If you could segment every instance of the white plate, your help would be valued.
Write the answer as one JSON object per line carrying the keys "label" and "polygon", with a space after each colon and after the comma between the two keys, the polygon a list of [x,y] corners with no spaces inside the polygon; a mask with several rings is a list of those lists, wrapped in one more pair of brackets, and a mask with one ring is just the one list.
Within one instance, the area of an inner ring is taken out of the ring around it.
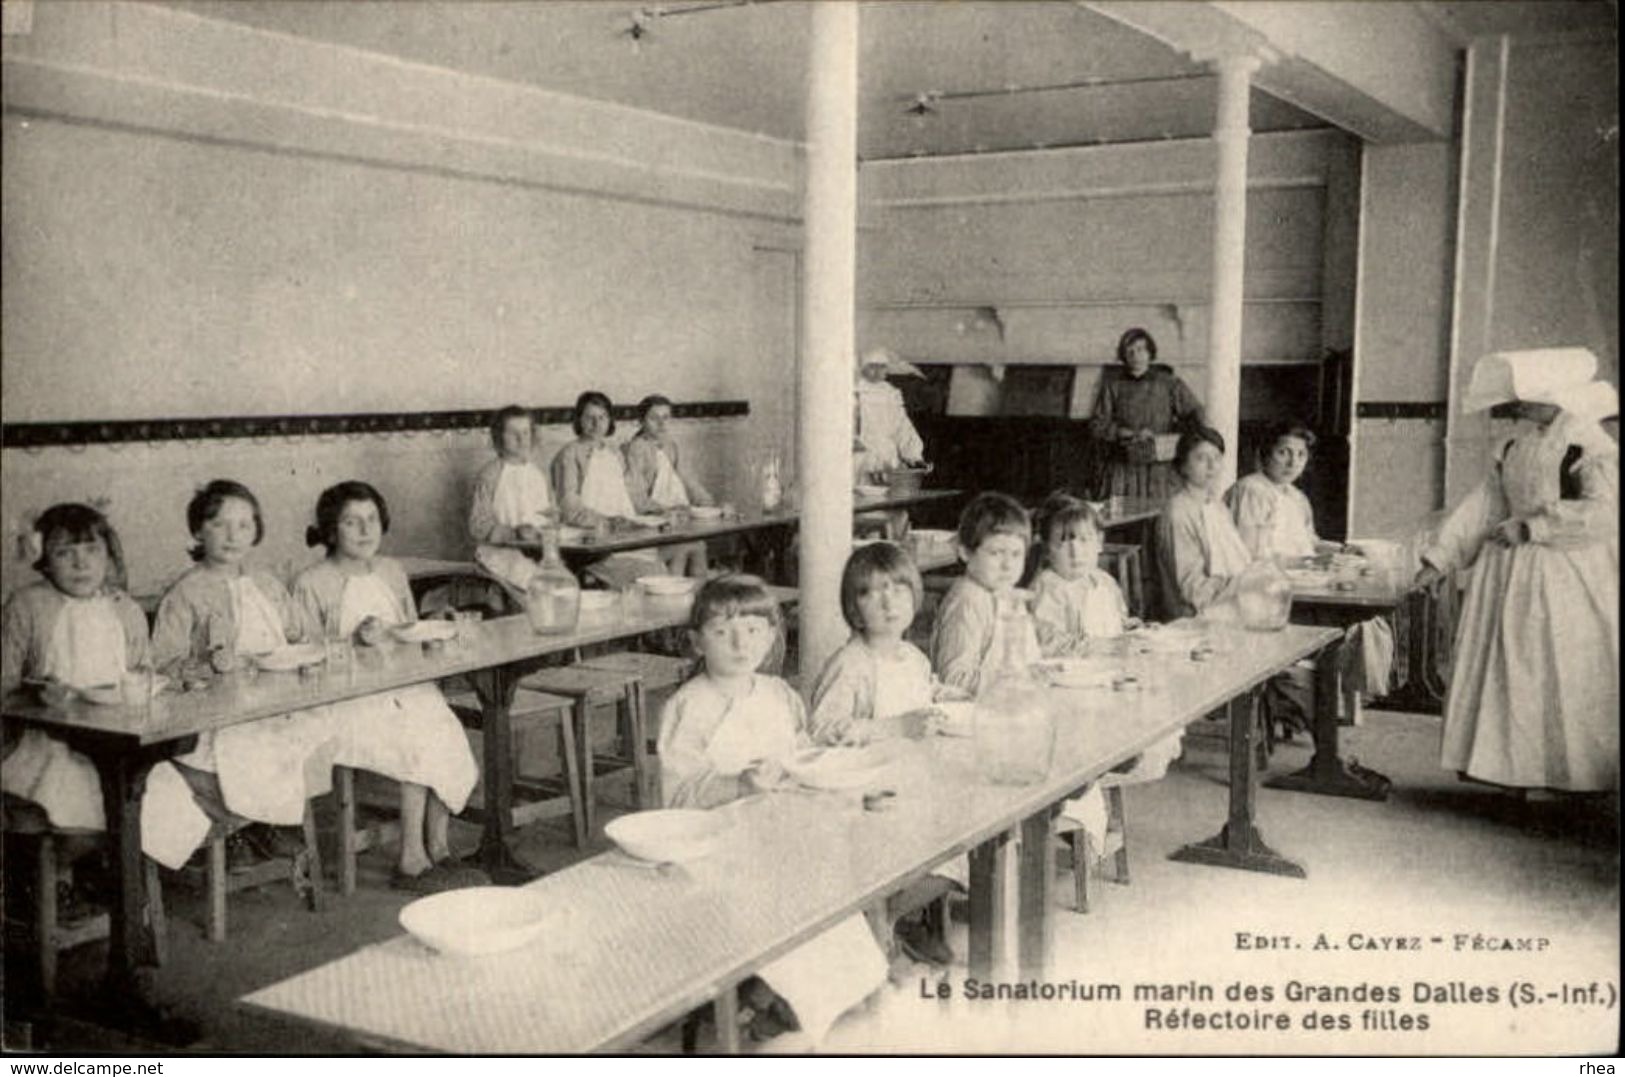
{"label": "white plate", "polygon": [[887,740],[860,747],[839,747],[802,752],[790,760],[786,768],[791,777],[801,784],[815,789],[846,790],[876,786],[885,780],[907,751],[907,741]]}
{"label": "white plate", "polygon": [[973,733],[973,724],[974,702],[935,702],[932,708],[942,713],[943,718],[937,727],[937,734],[949,737],[971,737]]}
{"label": "white plate", "polygon": [[428,896],[407,904],[399,913],[399,924],[421,942],[442,954],[454,956],[477,956],[515,949],[536,939],[544,930],[557,930],[568,917],[568,912],[546,896],[528,888],[486,886],[461,889]]}
{"label": "white plate", "polygon": [[858,497],[868,499],[876,499],[884,497],[888,492],[889,487],[878,485],[858,485],[853,488]]}
{"label": "white plate", "polygon": [[254,660],[260,669],[270,671],[290,671],[322,663],[326,657],[325,648],[319,644],[295,644],[276,649],[263,655],[256,656]]}
{"label": "white plate", "polygon": [[160,674],[152,674],[153,682],[149,691],[146,680],[147,673],[126,674],[121,684],[95,686],[79,689],[77,693],[93,704],[107,706],[116,706],[140,700],[144,694],[157,695],[168,683],[168,678]]}
{"label": "white plate", "polygon": [[670,596],[687,594],[695,589],[699,581],[694,578],[668,575],[647,575],[639,578],[637,582],[650,595]]}
{"label": "white plate", "polygon": [[641,527],[658,529],[666,526],[669,522],[666,517],[658,515],[643,514],[631,516],[627,518]]}
{"label": "white plate", "polygon": [[457,637],[459,627],[453,622],[436,619],[424,619],[413,623],[393,626],[391,632],[397,640],[407,643],[417,643],[448,640]]}
{"label": "white plate", "polygon": [[579,526],[565,525],[558,528],[559,542],[567,544],[575,544],[580,542],[586,533],[585,529]]}
{"label": "white plate", "polygon": [[692,518],[698,520],[714,520],[721,518],[722,512],[721,507],[711,506],[691,506],[688,511]]}
{"label": "white plate", "polygon": [[733,827],[733,819],[724,813],[681,809],[664,809],[630,813],[619,817],[605,825],[604,832],[624,853],[637,859],[657,863],[683,863],[707,856],[716,850]]}
{"label": "white plate", "polygon": [[1039,664],[1040,673],[1052,686],[1073,689],[1110,687],[1118,672],[1117,663],[1107,663],[1098,659],[1084,658],[1049,659]]}

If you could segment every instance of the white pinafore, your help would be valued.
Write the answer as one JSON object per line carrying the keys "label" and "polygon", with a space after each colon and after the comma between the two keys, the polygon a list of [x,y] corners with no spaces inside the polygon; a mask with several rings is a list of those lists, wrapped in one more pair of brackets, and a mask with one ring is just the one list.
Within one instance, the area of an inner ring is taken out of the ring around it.
{"label": "white pinafore", "polygon": [[664,507],[687,506],[690,502],[686,485],[677,472],[664,448],[657,445],[655,449],[656,471],[650,497],[656,504]]}
{"label": "white pinafore", "polygon": [[[106,823],[101,787],[94,764],[87,757],[37,729],[27,729],[0,769],[0,784],[10,793],[40,805],[53,825],[67,829],[105,831]],[[77,688],[119,682],[127,670],[126,643],[122,625],[109,596],[67,598],[54,624],[38,674]],[[162,761],[150,770],[142,803],[141,827],[143,851],[165,866],[179,869],[206,838],[211,822],[194,800],[189,786],[171,764]]]}
{"label": "white pinafore", "polygon": [[[606,443],[592,447],[583,476],[580,497],[586,507],[606,517],[628,518],[637,514],[627,490],[623,457]],[[614,554],[591,565],[591,572],[612,586],[624,587],[642,576],[664,574],[667,568],[652,552],[634,551]]]}
{"label": "white pinafore", "polygon": [[[338,748],[338,730],[330,714],[320,710],[304,710],[227,727],[214,733],[214,762],[224,803],[232,813],[260,822],[289,826],[300,824],[306,802],[331,790],[331,774]],[[247,575],[241,575],[229,582],[236,626],[235,651],[247,656],[264,654],[285,645],[284,631],[278,611]]]}
{"label": "white pinafore", "polygon": [[[536,467],[528,463],[517,464],[503,461],[493,497],[493,513],[497,524],[510,528],[525,526],[540,527],[550,523],[545,512],[553,507],[548,481]],[[475,560],[497,578],[523,591],[527,587],[537,564],[520,549],[482,544],[476,547]]]}
{"label": "white pinafore", "polygon": [[[478,777],[478,769],[461,725],[435,684],[421,684],[384,692],[324,708],[338,725],[337,763],[429,787],[453,813],[463,809]],[[366,617],[373,616],[390,625],[408,620],[393,592],[377,573],[347,576],[341,600],[339,628],[348,637]]]}

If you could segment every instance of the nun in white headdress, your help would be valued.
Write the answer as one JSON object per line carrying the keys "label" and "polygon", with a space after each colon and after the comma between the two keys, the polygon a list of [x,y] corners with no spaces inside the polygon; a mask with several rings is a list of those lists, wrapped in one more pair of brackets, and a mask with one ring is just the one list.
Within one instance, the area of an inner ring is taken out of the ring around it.
{"label": "nun in white headdress", "polygon": [[1568,348],[1489,354],[1476,364],[1464,407],[1469,412],[1510,403],[1525,426],[1498,450],[1489,477],[1450,513],[1434,543],[1423,552],[1422,582],[1459,568],[1469,572],[1445,711],[1441,765],[1471,778],[1510,787],[1602,792],[1618,787],[1618,445],[1598,424],[1618,411],[1615,388],[1594,378],[1597,359],[1586,349]]}

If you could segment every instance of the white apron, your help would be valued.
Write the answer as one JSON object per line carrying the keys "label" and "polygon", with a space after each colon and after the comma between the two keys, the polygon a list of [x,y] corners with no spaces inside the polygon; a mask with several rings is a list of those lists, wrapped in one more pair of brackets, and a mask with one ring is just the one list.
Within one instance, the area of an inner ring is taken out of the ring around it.
{"label": "white apron", "polygon": [[[0,784],[12,794],[39,804],[54,827],[98,831],[106,830],[102,791],[96,768],[89,758],[35,728],[23,732],[17,747],[0,768]],[[125,633],[110,599],[100,596],[87,599],[69,598],[58,615],[38,673],[77,688],[119,682],[127,670]],[[190,788],[171,764],[162,761],[150,770],[141,808],[142,845],[147,855],[170,868],[182,867],[209,834],[210,820],[194,801]]]}
{"label": "white apron", "polygon": [[[540,527],[550,522],[544,514],[553,504],[547,480],[536,468],[528,464],[512,464],[503,462],[493,498],[493,514],[498,524],[510,528],[526,525]],[[482,544],[476,547],[475,559],[483,567],[499,579],[523,591],[528,585],[535,571],[535,562],[520,549]]]}
{"label": "white apron", "polygon": [[[392,690],[322,708],[338,725],[336,763],[431,788],[453,814],[462,810],[478,778],[478,769],[461,725],[435,684],[421,684]],[[347,577],[341,600],[339,629],[348,637],[367,616],[374,616],[391,625],[406,620],[391,589],[376,573]]]}
{"label": "white apron", "polygon": [[688,506],[690,502],[686,485],[678,474],[665,450],[657,446],[655,449],[656,473],[651,492],[651,499],[661,507]]}
{"label": "white apron", "polygon": [[[637,515],[627,490],[623,458],[609,446],[595,446],[589,454],[580,492],[581,500],[586,507],[604,516],[627,518]],[[589,570],[611,587],[622,589],[642,576],[664,574],[667,568],[652,552],[618,552],[593,564]]]}
{"label": "white apron", "polygon": [[[306,802],[331,790],[331,772],[338,749],[338,731],[330,715],[316,710],[304,710],[227,727],[214,733],[214,762],[225,806],[234,814],[259,822],[290,826],[301,823]],[[230,587],[238,634],[232,645],[240,655],[261,655],[284,645],[285,635],[278,611],[246,574],[231,580]]]}
{"label": "white apron", "polygon": [[[863,915],[854,915],[758,970],[762,979],[791,1004],[803,1032],[816,1044],[822,1040],[837,1018],[886,982],[887,962]],[[706,747],[706,756],[717,773],[739,773],[758,760],[786,758],[795,751],[794,722],[755,721],[743,717],[720,725]],[[775,700],[759,681],[753,687],[753,699],[741,701],[740,710]]]}

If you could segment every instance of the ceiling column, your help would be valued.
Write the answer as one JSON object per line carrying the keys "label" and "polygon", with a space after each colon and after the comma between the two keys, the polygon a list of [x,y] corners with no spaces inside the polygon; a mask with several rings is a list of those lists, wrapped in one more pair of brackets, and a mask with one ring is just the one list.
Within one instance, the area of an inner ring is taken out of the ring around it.
{"label": "ceiling column", "polygon": [[1221,55],[1210,62],[1218,74],[1217,110],[1213,138],[1216,148],[1214,226],[1205,404],[1208,423],[1222,435],[1227,447],[1218,489],[1224,490],[1235,480],[1238,449],[1248,152],[1250,135],[1249,98],[1251,76],[1261,65],[1261,58],[1252,52]]}
{"label": "ceiling column", "polygon": [[801,678],[809,689],[828,657],[844,643],[849,633],[840,611],[839,580],[852,547],[854,340],[855,304],[858,5],[850,0],[812,4],[812,27],[806,117],[807,147],[804,198],[804,258],[802,339],[797,396],[797,478],[800,490],[799,637]]}

